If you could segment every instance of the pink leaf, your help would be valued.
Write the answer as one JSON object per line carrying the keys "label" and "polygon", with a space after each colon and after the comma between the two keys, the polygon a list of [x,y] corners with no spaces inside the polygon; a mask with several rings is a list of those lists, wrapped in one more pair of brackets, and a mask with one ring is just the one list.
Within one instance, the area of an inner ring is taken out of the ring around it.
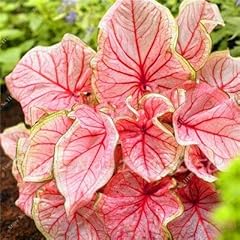
{"label": "pink leaf", "polygon": [[32,218],[32,213],[33,201],[37,190],[45,184],[44,182],[39,182],[35,183],[31,182],[22,182],[18,184],[19,190],[19,196],[15,203],[15,205],[21,209],[25,214],[31,218]]}
{"label": "pink leaf", "polygon": [[214,176],[217,171],[216,167],[211,163],[208,159],[201,151],[196,145],[191,145],[193,146],[188,146],[185,151],[185,156],[184,160],[186,165],[188,169],[198,176],[200,178],[208,182],[212,182],[216,180],[217,178]]}
{"label": "pink leaf", "polygon": [[81,40],[74,36],[69,34],[66,34],[61,42],[51,47],[37,47],[28,52],[20,61],[12,73],[5,79],[12,96],[21,103],[25,116],[26,123],[32,123],[31,118],[35,119],[39,119],[43,111],[33,111],[38,116],[31,116],[31,107],[46,109],[50,112],[66,109],[70,110],[73,104],[83,101],[83,95],[87,92],[91,92],[90,81],[92,71],[89,66],[89,63],[94,54],[94,52],[84,44]]}
{"label": "pink leaf", "polygon": [[134,100],[133,105],[147,92],[157,92],[172,88],[178,85],[184,81],[193,78],[194,74],[186,61],[175,52],[175,47],[177,35],[177,26],[173,17],[167,8],[154,1],[146,0],[122,0],[116,2],[103,18],[100,24],[101,33],[99,39],[99,50],[97,55],[93,62],[93,66],[95,69],[95,78],[94,85],[96,89],[97,96],[101,102],[113,104],[118,110],[125,107],[125,101],[128,96],[132,95]]}
{"label": "pink leaf", "polygon": [[186,145],[197,144],[198,146],[208,159],[220,170],[224,170],[227,166],[229,161],[240,153],[240,108],[221,91],[216,88],[212,88],[205,84],[200,84],[189,95],[186,102],[182,105],[179,108],[173,115],[173,124],[176,138],[179,144]]}
{"label": "pink leaf", "polygon": [[12,169],[12,173],[15,178],[18,184],[23,182],[23,168],[22,166],[24,158],[30,143],[30,141],[29,137],[24,137],[26,138],[21,138],[17,141],[16,150],[15,148],[16,154],[16,156],[13,161]]}
{"label": "pink leaf", "polygon": [[38,192],[37,196],[34,200],[34,204],[33,217],[38,228],[43,234],[47,239],[67,240],[74,239],[74,240],[81,239],[104,240],[109,238],[104,231],[104,227],[100,219],[99,219],[94,211],[94,202],[92,201],[87,205],[78,210],[72,218],[68,220],[64,207],[64,199],[57,190],[54,182],[50,182],[50,183],[46,185]]}
{"label": "pink leaf", "polygon": [[163,92],[162,95],[168,98],[171,102],[175,109],[176,109],[185,102],[186,98],[186,93],[193,90],[196,86],[197,83],[194,81],[185,81],[184,83],[176,87],[169,90]]}
{"label": "pink leaf", "polygon": [[132,170],[149,182],[156,181],[160,179],[168,174],[173,172],[180,163],[179,158],[183,149],[176,143],[171,131],[171,128],[160,123],[156,118],[165,113],[173,110],[168,100],[166,103],[163,96],[156,94],[149,94],[141,100],[141,105],[142,109],[135,113],[140,115],[137,119],[131,118],[121,118],[116,121],[116,126],[119,132],[120,140],[123,150],[123,160]]}
{"label": "pink leaf", "polygon": [[18,125],[5,129],[3,133],[0,134],[0,139],[1,145],[6,155],[7,155],[12,159],[14,159],[16,154],[16,146],[18,139],[24,137],[28,137],[29,135],[29,130],[25,127],[24,123],[19,123]]}
{"label": "pink leaf", "polygon": [[67,116],[67,111],[59,111],[61,112],[54,113],[44,118],[40,121],[31,129],[30,142],[29,146],[24,158],[22,167],[23,169],[24,181],[40,182],[41,181],[47,180],[52,178],[52,173],[53,159],[55,146],[57,142],[64,133],[69,129],[73,122],[74,121]]}
{"label": "pink leaf", "polygon": [[151,184],[147,183],[141,178],[129,171],[123,171],[125,172],[120,172],[114,176],[108,184],[99,203],[100,208],[100,214],[104,216],[105,225],[112,240],[119,239],[117,240],[134,239],[165,239],[163,235],[167,231],[165,227],[167,223],[171,221],[182,213],[182,209],[181,204],[175,194],[171,190],[175,184],[173,179],[167,177],[158,182]]}
{"label": "pink leaf", "polygon": [[202,67],[206,61],[211,50],[211,39],[209,34],[218,24],[223,26],[224,24],[223,20],[220,14],[218,6],[205,0],[184,0],[180,6],[180,11],[177,20],[179,28],[179,34],[178,38],[177,51],[189,61],[196,71]]}
{"label": "pink leaf", "polygon": [[144,112],[144,117],[148,119],[157,118],[168,112],[173,112],[174,110],[173,106],[170,100],[162,95],[158,94],[146,94],[139,102],[139,109],[142,109]]}
{"label": "pink leaf", "polygon": [[240,101],[239,95],[240,97],[240,58],[235,58],[231,57],[229,51],[221,51],[223,52],[218,52],[212,53],[208,59],[208,60],[203,68],[199,71],[198,76],[199,80],[203,82],[205,82],[211,85],[212,86],[217,87],[226,92],[234,96]]}
{"label": "pink leaf", "polygon": [[19,196],[15,203],[15,205],[21,209],[27,216],[32,217],[32,211],[33,199],[35,196],[36,192],[39,188],[45,184],[44,182],[35,183],[29,182],[24,182],[22,178],[23,173],[22,172],[22,163],[26,152],[30,142],[28,137],[26,138],[20,138],[17,143],[16,152],[16,156],[13,162],[12,171],[12,172],[14,176],[17,181],[19,189]]}
{"label": "pink leaf", "polygon": [[173,236],[173,239],[182,240],[194,240],[199,239],[210,240],[217,239],[219,232],[218,228],[212,223],[210,217],[215,207],[218,202],[218,197],[213,185],[202,180],[194,176],[188,183],[186,186],[178,190],[178,193],[182,202],[184,206],[184,213],[169,224],[168,228]]}
{"label": "pink leaf", "polygon": [[60,140],[55,149],[56,153],[55,154],[54,166],[55,176],[58,188],[66,200],[65,205],[66,211],[69,216],[73,214],[77,209],[90,201],[97,190],[107,183],[114,171],[114,153],[118,138],[117,132],[110,117],[102,113],[97,113],[91,108],[85,105],[80,105],[76,110],[75,115],[76,119],[72,126]]}

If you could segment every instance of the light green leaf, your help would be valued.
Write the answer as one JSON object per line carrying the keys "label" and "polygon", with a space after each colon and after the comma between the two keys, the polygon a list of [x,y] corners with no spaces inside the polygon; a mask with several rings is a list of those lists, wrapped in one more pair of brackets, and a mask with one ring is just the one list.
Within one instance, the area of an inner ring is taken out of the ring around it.
{"label": "light green leaf", "polygon": [[20,59],[21,53],[21,49],[18,47],[11,47],[13,48],[9,48],[5,50],[1,50],[0,53],[0,63],[13,64],[14,64]]}
{"label": "light green leaf", "polygon": [[17,39],[23,36],[24,34],[24,32],[18,29],[4,29],[0,31],[0,37],[1,39],[5,38],[9,40],[12,40]]}
{"label": "light green leaf", "polygon": [[22,53],[24,53],[31,49],[34,45],[35,41],[34,39],[30,39],[32,40],[28,40],[19,45],[19,49],[20,48]]}
{"label": "light green leaf", "polygon": [[41,25],[43,21],[41,17],[33,15],[32,15],[30,19],[30,21],[29,25],[30,29],[34,32],[37,31],[37,30]]}

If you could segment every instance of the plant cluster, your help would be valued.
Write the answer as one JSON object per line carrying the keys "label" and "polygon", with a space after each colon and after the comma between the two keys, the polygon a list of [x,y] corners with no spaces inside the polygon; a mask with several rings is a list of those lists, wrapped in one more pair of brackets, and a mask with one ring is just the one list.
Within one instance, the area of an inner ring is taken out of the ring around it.
{"label": "plant cluster", "polygon": [[167,8],[153,0],[118,0],[108,11],[99,24],[98,52],[94,51],[75,36],[66,34],[60,43],[49,47],[37,47],[28,52],[6,78],[6,83],[12,97],[19,101],[25,116],[26,127],[23,123],[5,130],[1,135],[1,143],[6,153],[14,160],[12,172],[18,182],[19,190],[19,197],[16,203],[28,216],[33,218],[38,228],[47,239],[163,239],[170,236],[174,239],[216,239],[219,234],[219,228],[211,219],[211,214],[219,202],[219,198],[213,182],[217,180],[217,173],[226,169],[233,158],[240,154],[240,59],[231,57],[229,51],[223,51],[210,53],[212,44],[210,34],[216,26],[225,24],[216,5],[204,0],[184,0],[180,6],[179,14],[175,19]]}

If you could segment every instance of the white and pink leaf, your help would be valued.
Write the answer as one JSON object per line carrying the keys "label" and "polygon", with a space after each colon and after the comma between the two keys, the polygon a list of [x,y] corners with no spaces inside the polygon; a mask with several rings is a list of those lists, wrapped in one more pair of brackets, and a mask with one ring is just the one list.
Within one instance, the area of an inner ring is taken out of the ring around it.
{"label": "white and pink leaf", "polygon": [[22,164],[24,182],[25,181],[39,182],[51,179],[53,176],[53,169],[52,171],[53,164],[53,159],[55,150],[55,146],[57,142],[64,133],[69,129],[73,122],[73,120],[67,116],[68,112],[64,111],[53,113],[46,117],[42,119],[32,127],[30,136],[29,137],[29,145],[24,157]]}
{"label": "white and pink leaf", "polygon": [[177,50],[184,58],[188,60],[195,70],[198,71],[205,63],[211,51],[212,43],[209,33],[218,25],[224,25],[224,23],[218,8],[216,4],[211,3],[205,0],[184,0],[181,4],[179,14],[177,18],[177,22],[179,27],[179,33],[178,37]]}
{"label": "white and pink leaf", "polygon": [[103,240],[107,240],[109,239],[107,235],[104,230],[104,226],[101,220],[95,212],[94,205],[94,201],[92,201],[88,204],[77,211],[73,217],[69,219],[65,211],[64,204],[64,198],[57,190],[55,182],[52,181],[46,185],[41,188],[38,192],[37,196],[34,200],[33,216],[35,223],[39,229],[47,239],[51,240],[55,239],[60,240],[82,239]]}
{"label": "white and pink leaf", "polygon": [[196,145],[190,145],[192,146],[187,146],[185,150],[185,154],[184,161],[188,169],[195,174],[200,178],[208,182],[212,182],[216,180],[217,180],[216,174],[217,172],[217,170],[213,163],[209,161],[209,160]]}
{"label": "white and pink leaf", "polygon": [[166,228],[167,224],[182,213],[182,207],[180,202],[176,195],[171,191],[175,186],[174,180],[168,177],[156,183],[150,184],[145,181],[140,177],[130,171],[123,171],[116,174],[107,185],[100,199],[99,205],[100,209],[100,214],[103,218],[108,233],[113,240],[117,239],[121,240],[128,239],[165,239],[165,234],[169,234]]}
{"label": "white and pink leaf", "polygon": [[[91,92],[91,84],[90,79],[92,74],[92,70],[90,67],[90,61],[95,53],[78,38],[70,34],[66,34],[63,38],[61,42],[50,47],[37,47],[29,51],[19,62],[11,74],[6,77],[6,83],[13,98],[20,102],[25,116],[25,120],[27,124],[32,124],[44,114],[44,111],[51,112],[65,109],[70,110],[73,105],[80,102],[83,102],[84,94]],[[34,111],[30,110],[34,107]]]}
{"label": "white and pink leaf", "polygon": [[66,198],[65,207],[68,215],[71,216],[80,207],[90,202],[96,191],[106,184],[114,172],[115,164],[114,154],[118,139],[118,134],[110,117],[102,113],[97,112],[93,109],[86,105],[79,105],[72,114],[76,119],[71,127],[61,138],[58,142],[55,149],[54,166],[54,175],[56,180],[57,186],[61,193]]}
{"label": "white and pink leaf", "polygon": [[134,107],[140,99],[145,93],[161,91],[175,87],[185,81],[194,77],[194,73],[188,64],[175,50],[177,34],[177,26],[173,17],[167,8],[154,1],[142,0],[135,1],[133,0],[120,0],[114,4],[103,18],[100,23],[99,50],[92,64],[95,70],[95,79],[93,83],[99,101],[115,106],[118,111],[126,108],[125,103],[127,97],[131,95],[133,98]]}
{"label": "white and pink leaf", "polygon": [[171,127],[167,125],[167,126],[158,121],[158,117],[168,112],[173,111],[173,108],[169,100],[158,94],[145,95],[141,101],[140,107],[136,113],[137,114],[135,118],[123,117],[116,120],[116,126],[118,130],[123,151],[123,160],[131,170],[143,177],[146,181],[151,182],[159,180],[168,174],[173,172],[180,163],[180,158],[182,151],[181,146],[177,144],[173,135]]}
{"label": "white and pink leaf", "polygon": [[16,154],[16,148],[17,142],[19,138],[24,138],[29,136],[29,131],[26,127],[24,123],[20,123],[15,126],[5,129],[0,135],[0,142],[3,149],[6,155],[8,155],[12,160],[15,158]]}
{"label": "white and pink leaf", "polygon": [[225,170],[232,158],[240,154],[240,109],[232,99],[229,99],[225,93],[218,89],[205,84],[199,84],[194,90],[188,93],[186,102],[179,107],[174,113],[173,118],[173,124],[176,138],[179,144],[186,145],[196,144],[210,161],[220,170]]}
{"label": "white and pink leaf", "polygon": [[204,181],[194,176],[193,176],[185,187],[179,189],[177,192],[182,202],[184,207],[184,211],[182,215],[171,222],[168,227],[172,235],[173,239],[182,240],[191,240],[202,239],[211,240],[215,239],[219,236],[220,232],[218,228],[211,219],[211,215],[219,202],[218,196],[213,184]]}
{"label": "white and pink leaf", "polygon": [[232,96],[240,103],[240,58],[235,58],[231,56],[229,51],[218,51],[220,52],[215,52],[211,54],[207,61],[205,65],[198,73],[198,78],[201,82],[205,82],[214,87],[217,87]]}

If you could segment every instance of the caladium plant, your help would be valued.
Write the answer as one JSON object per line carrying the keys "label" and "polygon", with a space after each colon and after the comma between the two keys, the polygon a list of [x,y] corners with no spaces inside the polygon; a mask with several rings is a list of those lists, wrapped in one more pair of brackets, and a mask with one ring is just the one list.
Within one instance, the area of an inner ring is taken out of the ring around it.
{"label": "caladium plant", "polygon": [[19,195],[16,205],[35,221],[38,228],[47,239],[165,239],[169,237],[176,239],[216,239],[220,230],[211,220],[211,213],[219,201],[217,192],[213,182],[217,180],[217,172],[225,170],[231,160],[240,153],[240,58],[232,58],[228,51],[211,53],[211,41],[210,34],[217,25],[224,25],[219,11],[216,5],[204,0],[184,0],[181,5],[179,14],[175,20],[167,8],[152,0],[117,0],[100,22],[99,47],[96,53],[75,36],[66,34],[60,43],[50,47],[37,47],[28,52],[20,61],[10,75],[6,77],[6,83],[13,98],[20,102],[25,116],[26,128],[23,123],[5,130],[1,135],[1,144],[8,156],[13,159],[12,172],[18,183]]}

